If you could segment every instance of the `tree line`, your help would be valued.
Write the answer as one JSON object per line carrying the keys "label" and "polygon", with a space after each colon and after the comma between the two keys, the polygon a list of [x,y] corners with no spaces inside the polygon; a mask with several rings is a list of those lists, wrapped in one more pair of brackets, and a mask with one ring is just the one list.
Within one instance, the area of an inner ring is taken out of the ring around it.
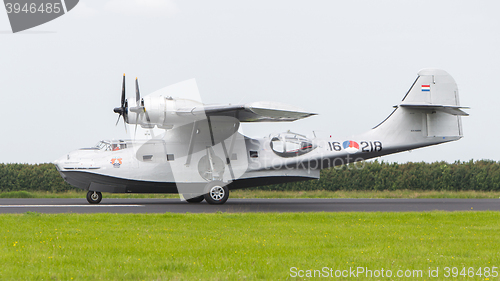
{"label": "tree line", "polygon": [[29,191],[40,191],[59,192],[76,189],[64,181],[54,165],[46,163],[47,164],[0,164],[0,192],[18,191],[22,190]]}
{"label": "tree line", "polygon": [[[314,190],[396,190],[400,189],[419,190],[445,190],[449,191],[456,190],[500,191],[500,162],[489,160],[483,160],[475,161],[471,160],[466,162],[457,161],[453,163],[441,162],[427,163],[423,162],[415,163],[411,162],[402,164],[381,162],[377,161],[356,163],[322,170],[320,180],[314,180],[264,186],[253,188],[261,190],[285,190],[289,191]],[[17,191],[21,190],[30,191],[41,191],[58,192],[77,189],[64,182],[53,164],[0,164],[0,192]]]}

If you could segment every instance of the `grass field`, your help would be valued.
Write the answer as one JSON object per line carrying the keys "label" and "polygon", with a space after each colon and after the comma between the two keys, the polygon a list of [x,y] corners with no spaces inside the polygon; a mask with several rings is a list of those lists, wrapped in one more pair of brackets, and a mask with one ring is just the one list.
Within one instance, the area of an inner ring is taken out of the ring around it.
{"label": "grass field", "polygon": [[[411,190],[377,191],[327,191],[323,190],[313,191],[268,191],[243,189],[231,191],[230,198],[457,198],[496,199],[500,198],[500,192],[468,191],[433,191]],[[87,192],[83,191],[71,191],[58,193],[46,192],[13,191],[9,192],[0,193],[0,198],[85,198]],[[104,198],[180,198],[175,194],[119,194],[103,193]]]}
{"label": "grass field", "polygon": [[[391,271],[392,277],[367,278],[363,275],[335,278],[339,280],[499,280],[492,276],[495,267],[500,266],[500,212],[465,212],[385,213],[256,213],[238,214],[228,213],[206,214],[131,214],[127,215],[109,214],[69,214],[49,215],[34,213],[18,215],[0,215],[0,265],[0,280],[213,280],[296,279],[291,276],[316,271],[316,277],[325,266],[328,272],[350,274],[349,269],[366,268],[375,274],[383,269],[386,276]],[[463,267],[467,275],[470,268],[474,268],[473,277],[459,276]],[[446,278],[445,267],[450,267],[450,277],[456,269],[457,278]],[[429,279],[429,268],[435,272],[439,277]],[[407,278],[396,278],[398,273],[415,275]]]}

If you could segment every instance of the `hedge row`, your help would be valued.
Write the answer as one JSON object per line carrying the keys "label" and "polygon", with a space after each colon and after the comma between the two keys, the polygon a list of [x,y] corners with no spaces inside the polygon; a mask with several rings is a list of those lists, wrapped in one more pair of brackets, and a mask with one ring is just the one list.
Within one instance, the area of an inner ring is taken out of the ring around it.
{"label": "hedge row", "polygon": [[457,190],[500,191],[500,162],[487,160],[475,161],[471,160],[467,162],[456,162],[451,164],[444,162],[424,163],[426,162],[414,163],[410,162],[405,164],[378,162],[378,161],[351,164],[321,171],[321,178],[317,180],[274,185],[270,186],[259,187],[256,189],[267,190],[328,190],[332,191],[343,190],[396,190],[400,189],[419,190]]}
{"label": "hedge row", "polygon": [[57,192],[77,189],[64,182],[64,181],[53,164],[38,164],[34,165],[26,164],[0,164],[0,192],[17,191],[21,190],[30,191],[44,191]]}
{"label": "hedge row", "polygon": [[[500,191],[500,162],[486,160],[449,163],[444,162],[424,163],[407,163],[403,164],[379,162],[378,161],[352,164],[321,171],[321,178],[317,180],[265,186],[254,188],[262,190],[356,190],[395,190],[399,189],[422,190],[467,190],[490,191]],[[65,183],[53,164],[44,164],[33,165],[25,164],[0,164],[0,192],[23,190],[30,191],[47,191],[56,192],[76,189]]]}

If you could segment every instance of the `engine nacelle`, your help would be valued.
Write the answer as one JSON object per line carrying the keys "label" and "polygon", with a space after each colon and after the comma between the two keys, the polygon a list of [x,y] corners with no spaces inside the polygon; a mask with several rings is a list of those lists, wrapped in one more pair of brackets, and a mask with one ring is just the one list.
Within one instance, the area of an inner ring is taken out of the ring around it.
{"label": "engine nacelle", "polygon": [[139,105],[128,107],[128,124],[134,125],[135,124],[139,125],[143,128],[153,128],[156,126],[163,129],[170,129],[174,127],[181,126],[199,120],[206,119],[206,115],[198,111],[194,114],[190,114],[190,112],[194,112],[195,109],[203,108],[203,104],[194,100],[184,99],[175,99],[171,97],[166,97],[161,95],[159,96],[146,96],[141,100]]}

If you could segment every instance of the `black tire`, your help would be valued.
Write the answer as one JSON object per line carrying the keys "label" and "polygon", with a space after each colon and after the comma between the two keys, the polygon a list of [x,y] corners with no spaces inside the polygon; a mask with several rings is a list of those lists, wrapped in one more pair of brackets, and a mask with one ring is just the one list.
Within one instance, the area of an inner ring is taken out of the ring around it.
{"label": "black tire", "polygon": [[87,201],[91,204],[96,204],[100,203],[102,199],[102,195],[101,192],[89,191],[88,190],[87,197]]}
{"label": "black tire", "polygon": [[185,200],[189,203],[199,203],[201,202],[206,198],[202,195],[188,199]]}
{"label": "black tire", "polygon": [[204,197],[205,199],[208,204],[223,204],[228,200],[229,196],[229,190],[225,184],[219,181],[215,181],[208,183],[205,188],[206,195],[205,193]]}

